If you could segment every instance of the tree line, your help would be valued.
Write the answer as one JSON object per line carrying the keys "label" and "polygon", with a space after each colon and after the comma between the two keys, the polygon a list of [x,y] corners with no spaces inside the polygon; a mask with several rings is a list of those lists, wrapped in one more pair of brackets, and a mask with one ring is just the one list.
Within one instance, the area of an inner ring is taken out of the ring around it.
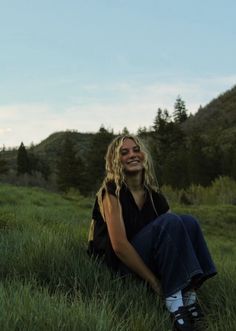
{"label": "tree line", "polygon": [[[172,117],[167,109],[158,109],[152,125],[149,129],[145,128],[140,128],[137,133],[145,142],[153,159],[154,167],[158,181],[160,185],[166,184],[176,188],[185,188],[193,184],[199,184],[205,186],[209,185],[214,179],[220,176],[229,176],[236,180],[236,152],[234,146],[236,141],[227,147],[227,149],[219,145],[217,139],[217,132],[203,133],[198,130],[185,131],[184,125],[190,116],[184,102],[181,97],[178,97],[174,105],[174,111]],[[33,177],[36,172],[41,174],[45,181],[49,181],[53,173],[57,189],[61,191],[66,191],[72,188],[79,190],[84,196],[95,192],[98,188],[104,175],[105,159],[104,159],[108,144],[116,136],[112,130],[108,130],[101,126],[98,132],[93,135],[90,145],[82,156],[80,150],[76,149],[69,130],[65,133],[63,144],[56,158],[55,169],[51,169],[49,163],[45,160],[34,154],[32,150],[27,150],[22,142],[17,152],[17,167],[16,171],[18,176],[26,174]],[[0,174],[7,174],[8,168],[6,160],[4,160],[4,152],[0,152]],[[122,133],[129,133],[125,126]]]}

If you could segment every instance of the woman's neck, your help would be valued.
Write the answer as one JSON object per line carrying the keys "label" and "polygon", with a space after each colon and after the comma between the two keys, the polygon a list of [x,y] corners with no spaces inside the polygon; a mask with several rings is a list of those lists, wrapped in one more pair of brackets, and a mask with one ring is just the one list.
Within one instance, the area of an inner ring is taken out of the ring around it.
{"label": "woman's neck", "polygon": [[142,172],[141,174],[140,172],[136,174],[131,176],[126,176],[125,180],[127,185],[131,191],[136,192],[134,191],[139,191],[143,189],[142,178]]}

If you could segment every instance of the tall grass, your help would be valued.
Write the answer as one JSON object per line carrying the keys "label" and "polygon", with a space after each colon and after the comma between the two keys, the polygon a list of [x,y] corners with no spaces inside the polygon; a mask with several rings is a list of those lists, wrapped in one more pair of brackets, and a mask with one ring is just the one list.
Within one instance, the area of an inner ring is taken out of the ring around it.
{"label": "tall grass", "polygon": [[185,189],[175,190],[171,187],[165,184],[162,188],[162,190],[166,195],[172,203],[186,204],[193,205],[210,205],[227,204],[231,204],[236,205],[236,181],[228,177],[219,177],[215,179],[209,187],[204,187],[200,185],[192,185]]}
{"label": "tall grass", "polygon": [[[114,277],[107,268],[98,261],[89,260],[86,251],[87,234],[93,201],[82,197],[74,191],[62,196],[39,189],[15,187],[8,185],[0,185],[0,276],[1,280],[0,291],[0,330],[57,330],[144,331],[149,330],[168,331],[171,327],[168,314],[165,309],[162,301],[153,294],[151,290],[138,281],[129,278],[125,280]],[[231,331],[236,330],[235,309],[236,285],[236,269],[235,265],[236,249],[234,242],[234,238],[236,223],[236,206],[231,205],[206,206],[185,206],[176,205],[173,211],[180,213],[191,213],[199,218],[208,241],[218,269],[219,275],[205,284],[199,292],[199,297],[204,309],[207,313],[208,331]]]}

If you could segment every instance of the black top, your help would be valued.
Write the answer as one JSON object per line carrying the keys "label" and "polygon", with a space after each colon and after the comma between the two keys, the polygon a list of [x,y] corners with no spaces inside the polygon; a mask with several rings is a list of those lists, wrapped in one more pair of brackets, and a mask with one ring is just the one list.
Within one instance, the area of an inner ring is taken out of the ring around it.
{"label": "black top", "polygon": [[[126,231],[127,238],[130,242],[134,235],[142,229],[146,225],[160,215],[168,211],[169,210],[169,206],[164,196],[159,192],[151,191],[150,193],[146,188],[146,199],[141,209],[139,209],[134,199],[132,194],[127,186],[123,185],[121,188],[119,198],[122,209],[122,214]],[[118,260],[112,248],[106,224],[101,214],[98,203],[98,199],[96,199],[92,215],[93,219],[95,223],[93,241],[90,245],[89,251],[96,255],[104,256],[106,263],[114,269],[117,269]],[[114,182],[110,182],[107,186],[108,193],[115,196],[116,186]],[[153,206],[154,203],[155,209]]]}

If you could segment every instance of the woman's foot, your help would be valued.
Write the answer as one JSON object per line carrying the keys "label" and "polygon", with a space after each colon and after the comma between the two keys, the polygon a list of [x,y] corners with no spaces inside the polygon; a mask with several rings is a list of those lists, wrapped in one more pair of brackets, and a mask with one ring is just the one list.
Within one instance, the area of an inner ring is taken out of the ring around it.
{"label": "woman's foot", "polygon": [[191,314],[187,308],[183,306],[181,306],[175,312],[171,313],[171,318],[173,325],[173,331],[193,331],[193,326],[194,328],[193,321],[191,315]]}
{"label": "woman's foot", "polygon": [[188,309],[188,310],[191,316],[194,321],[200,321],[204,318],[204,314],[198,302],[196,302],[188,306],[185,307]]}
{"label": "woman's foot", "polygon": [[196,302],[188,306],[185,307],[188,309],[188,310],[194,326],[194,331],[200,331],[204,330],[206,325],[205,326],[204,319],[204,314],[198,302]]}

